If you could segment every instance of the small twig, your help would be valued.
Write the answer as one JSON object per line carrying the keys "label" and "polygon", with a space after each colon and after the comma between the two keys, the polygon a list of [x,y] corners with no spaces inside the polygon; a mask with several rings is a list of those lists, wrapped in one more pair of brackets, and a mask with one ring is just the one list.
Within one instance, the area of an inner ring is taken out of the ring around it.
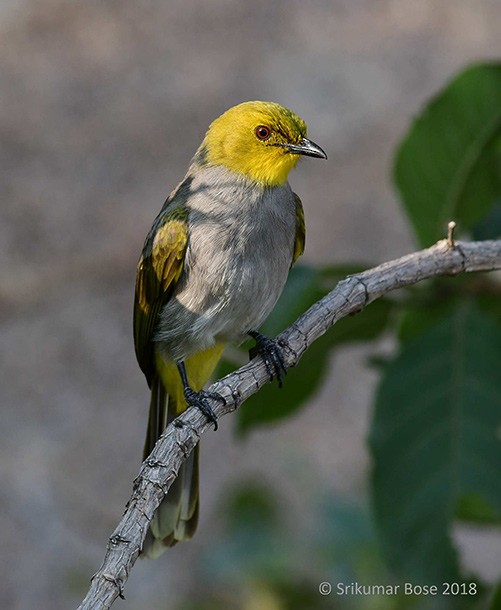
{"label": "small twig", "polygon": [[[395,289],[411,285],[435,276],[501,269],[501,241],[455,242],[453,236],[455,223],[450,222],[447,237],[430,248],[403,257],[342,280],[328,295],[316,303],[277,338],[283,349],[286,366],[294,366],[312,343],[322,335],[342,317],[358,312],[374,300]],[[198,442],[201,434],[212,426],[198,409],[190,408],[169,425],[142,466],[133,486],[133,492],[121,521],[111,536],[102,565],[92,579],[91,588],[78,610],[107,610],[118,596],[123,597],[123,588],[131,569],[140,553],[151,518],[174,480],[181,465]],[[270,380],[264,362],[258,357],[249,363],[213,384],[208,391],[221,394],[226,400],[226,405],[214,400],[209,401],[218,418],[232,411]]]}
{"label": "small twig", "polygon": [[455,221],[450,221],[448,224],[447,243],[449,248],[455,248],[454,231],[455,233],[456,226],[457,226]]}

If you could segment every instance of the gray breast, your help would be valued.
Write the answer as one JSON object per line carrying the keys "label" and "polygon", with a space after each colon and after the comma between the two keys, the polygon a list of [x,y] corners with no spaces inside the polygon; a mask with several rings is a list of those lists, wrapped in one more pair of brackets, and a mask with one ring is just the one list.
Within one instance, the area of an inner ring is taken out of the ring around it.
{"label": "gray breast", "polygon": [[296,230],[296,217],[294,197],[289,185],[262,188],[244,179],[237,182],[222,168],[211,168],[198,173],[192,183],[188,203],[190,210],[189,224],[190,228],[189,243],[184,271],[176,291],[162,311],[155,339],[161,342],[161,349],[165,356],[176,359],[184,358],[191,353],[208,347],[216,341],[240,342],[248,331],[258,328],[271,311],[283,289],[291,263]]}

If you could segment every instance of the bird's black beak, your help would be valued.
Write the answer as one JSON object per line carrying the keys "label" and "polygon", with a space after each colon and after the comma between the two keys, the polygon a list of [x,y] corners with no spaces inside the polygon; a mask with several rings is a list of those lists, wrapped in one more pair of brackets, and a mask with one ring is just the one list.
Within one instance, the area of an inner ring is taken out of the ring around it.
{"label": "bird's black beak", "polygon": [[294,154],[298,154],[317,158],[328,159],[326,154],[321,147],[306,138],[302,138],[298,144],[284,144],[285,148],[290,152]]}

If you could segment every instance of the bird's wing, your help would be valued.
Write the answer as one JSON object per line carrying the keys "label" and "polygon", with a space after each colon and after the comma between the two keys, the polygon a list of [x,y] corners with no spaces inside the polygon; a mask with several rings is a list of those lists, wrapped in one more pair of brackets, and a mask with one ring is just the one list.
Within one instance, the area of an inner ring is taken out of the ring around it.
{"label": "bird's wing", "polygon": [[301,200],[298,195],[294,193],[294,198],[296,206],[296,232],[294,244],[293,257],[291,266],[295,263],[298,258],[303,254],[305,246],[305,223],[304,212]]}
{"label": "bird's wing", "polygon": [[176,199],[167,201],[154,223],[145,241],[143,251],[137,267],[134,310],[134,341],[137,360],[151,387],[155,375],[154,351],[152,338],[161,308],[169,299],[182,273],[188,240],[188,211],[186,207],[176,204]]}

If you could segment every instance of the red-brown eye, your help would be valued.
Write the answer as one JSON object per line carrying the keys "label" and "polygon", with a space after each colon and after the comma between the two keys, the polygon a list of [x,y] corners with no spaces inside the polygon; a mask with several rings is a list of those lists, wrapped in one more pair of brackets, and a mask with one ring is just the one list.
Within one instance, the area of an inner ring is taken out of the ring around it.
{"label": "red-brown eye", "polygon": [[263,141],[268,139],[271,135],[271,131],[270,130],[267,126],[261,125],[255,128],[255,134],[258,139]]}

